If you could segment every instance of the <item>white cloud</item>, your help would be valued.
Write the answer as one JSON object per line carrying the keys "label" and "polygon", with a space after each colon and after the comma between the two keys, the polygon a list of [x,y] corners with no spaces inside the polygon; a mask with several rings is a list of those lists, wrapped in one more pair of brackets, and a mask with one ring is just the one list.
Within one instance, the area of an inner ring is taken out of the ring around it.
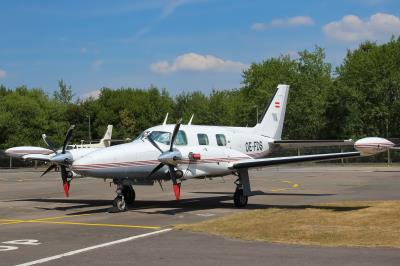
{"label": "white cloud", "polygon": [[93,70],[97,71],[101,70],[101,69],[104,64],[104,60],[97,60],[93,62],[92,65],[91,64]]}
{"label": "white cloud", "polygon": [[79,98],[83,100],[90,99],[88,98],[98,99],[101,93],[101,91],[99,90],[92,90],[94,91],[90,91],[81,95]]}
{"label": "white cloud", "polygon": [[350,42],[360,41],[367,40],[380,40],[391,36],[392,35],[400,35],[400,18],[393,15],[382,13],[376,13],[367,20],[361,20],[358,16],[352,15],[348,15],[344,16],[341,20],[328,23],[323,28],[324,33],[330,38],[341,41]]}
{"label": "white cloud", "polygon": [[7,77],[8,73],[4,70],[0,69],[0,79],[3,79]]}
{"label": "white cloud", "polygon": [[186,53],[176,57],[173,62],[161,61],[151,64],[151,68],[153,72],[164,74],[187,70],[192,71],[207,71],[230,72],[240,72],[249,67],[245,64],[240,62],[222,59],[212,55],[203,55],[195,53]]}
{"label": "white cloud", "polygon": [[297,17],[286,18],[282,19],[282,18],[272,20],[270,23],[264,23],[258,22],[253,24],[251,27],[252,30],[259,31],[265,30],[269,28],[280,28],[284,27],[305,26],[309,26],[314,24],[314,22],[312,18],[308,16],[295,16]]}
{"label": "white cloud", "polygon": [[81,49],[80,47],[80,52],[84,54],[88,52],[88,49],[86,47],[82,47]]}

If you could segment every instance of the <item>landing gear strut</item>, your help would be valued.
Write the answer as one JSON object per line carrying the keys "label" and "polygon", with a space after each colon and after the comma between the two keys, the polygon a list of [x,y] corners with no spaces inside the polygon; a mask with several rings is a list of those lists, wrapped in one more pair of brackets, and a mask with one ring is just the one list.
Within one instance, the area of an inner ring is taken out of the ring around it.
{"label": "landing gear strut", "polygon": [[112,212],[123,212],[127,210],[127,206],[128,204],[132,204],[135,200],[135,192],[132,186],[130,185],[125,185],[119,180],[115,180],[114,178],[114,183],[115,183],[117,187],[116,191],[117,195],[115,199],[113,201],[113,207],[111,211]]}

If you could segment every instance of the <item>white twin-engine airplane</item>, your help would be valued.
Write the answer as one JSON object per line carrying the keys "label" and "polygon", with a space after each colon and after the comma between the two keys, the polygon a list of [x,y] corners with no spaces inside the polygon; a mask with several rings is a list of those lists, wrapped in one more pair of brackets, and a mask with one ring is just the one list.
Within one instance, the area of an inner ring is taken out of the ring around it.
{"label": "white twin-engine airplane", "polygon": [[[36,146],[21,146],[9,148],[5,152],[6,155],[13,158],[17,158],[25,160],[32,160],[49,161],[51,157],[52,157],[63,150],[55,150],[52,143],[44,133],[42,136],[43,140],[50,149]],[[107,129],[103,138],[98,143],[84,144],[79,144],[67,145],[65,150],[79,150],[78,154],[79,153],[86,154],[93,149],[109,147],[111,143],[113,125],[108,125]],[[84,148],[85,150],[80,151]]]}
{"label": "white twin-engine airplane", "polygon": [[[68,151],[52,157],[51,162],[64,166],[64,172],[62,176],[68,173],[113,180],[117,187],[117,196],[114,200],[113,204],[115,211],[125,211],[127,204],[134,203],[135,197],[134,185],[153,185],[156,181],[171,180],[173,184],[173,190],[178,201],[180,197],[181,182],[187,179],[223,176],[232,174],[238,176],[235,182],[236,190],[233,197],[235,206],[240,207],[246,206],[251,192],[248,170],[255,167],[265,167],[273,165],[311,161],[317,161],[376,154],[392,147],[393,143],[381,138],[367,138],[357,141],[354,146],[359,151],[340,153],[318,154],[311,155],[267,158],[277,147],[294,146],[320,146],[353,144],[353,141],[286,141],[281,138],[289,89],[289,85],[279,85],[277,90],[261,122],[252,128],[244,127],[234,127],[187,125],[181,125],[181,121],[174,125],[163,124],[145,130],[140,136],[130,143],[113,146],[91,152],[77,159],[72,156]],[[68,143],[72,132],[71,127],[68,132],[64,146]],[[69,189],[69,180],[66,184],[63,177],[64,188]]]}

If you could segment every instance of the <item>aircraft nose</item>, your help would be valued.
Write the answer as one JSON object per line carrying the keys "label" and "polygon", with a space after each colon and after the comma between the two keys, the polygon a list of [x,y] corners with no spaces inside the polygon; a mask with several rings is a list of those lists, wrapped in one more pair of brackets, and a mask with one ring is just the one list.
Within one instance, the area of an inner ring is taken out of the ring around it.
{"label": "aircraft nose", "polygon": [[9,156],[12,152],[12,148],[7,149],[5,150],[5,154]]}
{"label": "aircraft nose", "polygon": [[83,175],[87,174],[93,167],[94,165],[94,160],[90,157],[92,156],[87,156],[83,157],[74,161],[71,166],[72,170]]}

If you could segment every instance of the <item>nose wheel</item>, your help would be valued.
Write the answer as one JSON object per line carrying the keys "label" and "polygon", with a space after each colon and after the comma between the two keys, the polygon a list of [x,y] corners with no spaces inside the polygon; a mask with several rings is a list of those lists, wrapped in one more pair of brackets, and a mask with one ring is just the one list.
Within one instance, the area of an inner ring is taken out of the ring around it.
{"label": "nose wheel", "polygon": [[113,208],[117,211],[122,212],[126,211],[127,207],[126,209],[126,202],[123,196],[118,196],[114,199],[113,204]]}
{"label": "nose wheel", "polygon": [[127,206],[128,204],[132,204],[135,200],[135,192],[132,186],[130,185],[122,185],[120,181],[119,183],[116,179],[114,182],[117,186],[116,192],[117,194],[116,198],[113,201],[113,208],[109,211],[112,212],[123,212],[127,210]]}

